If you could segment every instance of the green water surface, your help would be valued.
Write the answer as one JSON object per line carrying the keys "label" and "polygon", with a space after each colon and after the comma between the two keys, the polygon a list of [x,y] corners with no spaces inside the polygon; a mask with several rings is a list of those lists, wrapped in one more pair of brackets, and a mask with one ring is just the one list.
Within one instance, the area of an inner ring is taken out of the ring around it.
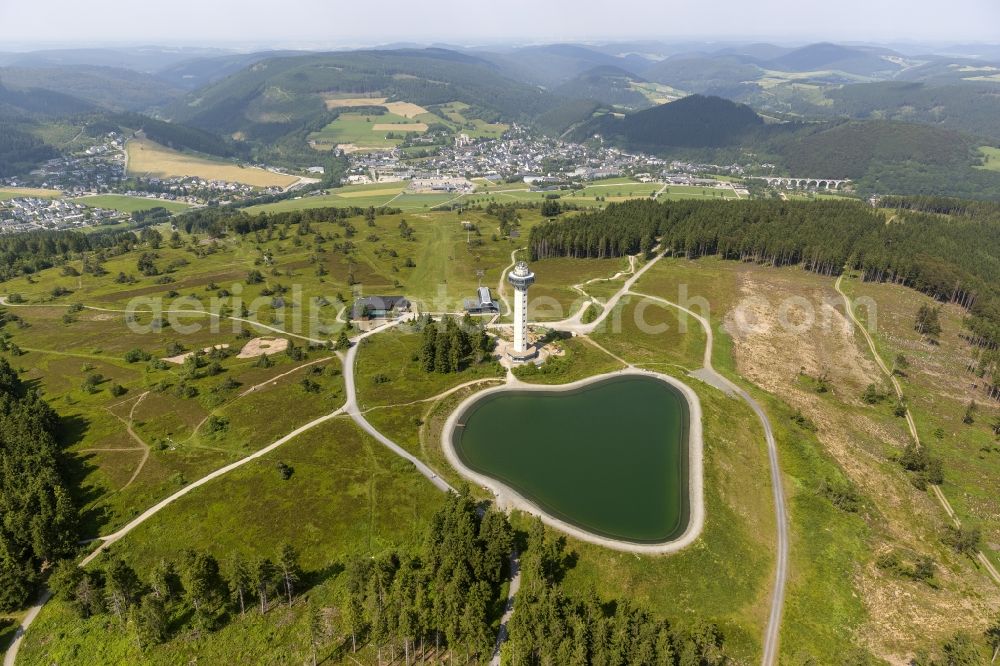
{"label": "green water surface", "polygon": [[628,376],[607,379],[570,391],[504,391],[490,395],[472,404],[459,418],[453,437],[456,450],[465,466],[501,481],[551,514],[601,536],[641,543],[661,542],[678,537],[688,525],[687,443],[689,414],[687,401],[678,389],[654,377]]}

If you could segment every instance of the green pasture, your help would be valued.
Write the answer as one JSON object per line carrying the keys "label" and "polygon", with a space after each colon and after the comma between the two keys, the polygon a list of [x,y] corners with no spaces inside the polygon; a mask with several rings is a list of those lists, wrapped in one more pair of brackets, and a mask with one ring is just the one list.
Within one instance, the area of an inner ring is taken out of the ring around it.
{"label": "green pasture", "polygon": [[187,203],[140,197],[133,197],[121,195],[98,195],[71,199],[76,203],[80,203],[90,207],[114,210],[126,213],[130,213],[148,210],[155,208],[163,208],[172,213],[184,212],[192,207]]}
{"label": "green pasture", "polygon": [[988,146],[978,148],[983,160],[983,165],[979,168],[995,171],[1000,171],[1000,148]]}
{"label": "green pasture", "polygon": [[375,124],[394,124],[405,125],[424,121],[417,119],[410,119],[391,113],[380,114],[342,113],[338,118],[319,131],[310,135],[310,140],[315,141],[318,147],[331,148],[339,144],[353,144],[360,148],[377,149],[384,149],[399,145],[403,140],[406,129],[395,132],[396,138],[386,138],[392,130],[374,130]]}

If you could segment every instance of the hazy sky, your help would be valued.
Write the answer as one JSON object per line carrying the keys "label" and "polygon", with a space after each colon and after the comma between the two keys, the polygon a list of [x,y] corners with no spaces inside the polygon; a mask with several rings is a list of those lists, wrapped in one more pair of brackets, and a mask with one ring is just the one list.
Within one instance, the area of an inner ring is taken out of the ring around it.
{"label": "hazy sky", "polygon": [[993,0],[729,0],[504,0],[489,2],[478,0],[169,0],[0,0],[0,50],[102,43],[275,46],[312,48],[367,45],[397,41],[441,42],[468,44],[505,40],[524,42],[613,39],[642,37],[668,40],[692,38],[737,39],[749,38],[793,42],[827,39],[844,40],[950,42],[977,41],[1000,42],[1000,2]]}

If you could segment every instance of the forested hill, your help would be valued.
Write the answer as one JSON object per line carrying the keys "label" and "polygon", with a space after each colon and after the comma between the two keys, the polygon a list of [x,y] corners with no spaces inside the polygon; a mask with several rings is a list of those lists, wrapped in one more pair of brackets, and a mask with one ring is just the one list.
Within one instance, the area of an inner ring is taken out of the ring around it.
{"label": "forested hill", "polygon": [[940,300],[959,303],[969,309],[968,326],[980,343],[993,350],[1000,346],[1000,207],[986,204],[954,207],[956,214],[947,216],[900,209],[890,225],[879,212],[857,202],[794,202],[774,201],[660,202],[637,200],[608,206],[605,210],[580,214],[563,221],[553,221],[534,227],[530,233],[529,246],[533,259],[560,256],[585,257],[609,257],[651,250],[657,237],[672,252],[688,256],[719,255],[723,258],[779,265],[801,264],[807,269],[835,276],[846,266],[862,270],[866,279],[889,280],[915,288]]}
{"label": "forested hill", "polygon": [[651,105],[646,96],[632,87],[633,82],[642,82],[642,79],[618,67],[610,66],[600,66],[585,72],[553,89],[553,93],[571,100],[590,100],[627,108],[644,109]]}
{"label": "forested hill", "polygon": [[875,165],[899,168],[906,164],[959,169],[965,169],[970,163],[975,142],[955,131],[918,124],[887,121],[853,121],[819,126],[814,129],[775,139],[772,143],[784,156],[785,162],[792,173],[822,173],[829,177],[851,178],[856,180],[866,177]]}
{"label": "forested hill", "polygon": [[78,98],[59,92],[40,89],[14,89],[6,86],[0,80],[0,115],[15,117],[54,117],[91,112],[97,109],[95,105]]}
{"label": "forested hill", "polygon": [[0,118],[0,178],[21,174],[34,168],[40,163],[57,155],[56,151],[28,131],[22,123],[16,123],[7,122]]}
{"label": "forested hill", "polygon": [[557,105],[558,99],[538,88],[503,77],[492,64],[474,57],[442,49],[365,51],[272,58],[255,64],[230,77],[201,89],[169,109],[168,114],[172,119],[221,134],[242,132],[249,137],[283,135],[323,116],[325,109],[323,95],[327,93],[346,93],[360,96],[377,95],[407,101],[426,106],[457,101],[470,104],[483,119],[528,120]]}
{"label": "forested hill", "polygon": [[620,119],[612,115],[604,115],[581,127],[577,134],[582,137],[597,134],[632,149],[656,152],[668,147],[715,148],[735,145],[747,140],[749,133],[763,125],[763,120],[750,107],[718,97],[692,95],[677,101],[627,115]]}
{"label": "forested hill", "polygon": [[105,116],[104,122],[115,126],[119,129],[141,131],[149,138],[158,143],[179,150],[190,150],[222,157],[233,157],[245,150],[245,146],[223,139],[217,135],[202,129],[187,126],[182,124],[166,122],[136,113],[122,113]]}
{"label": "forested hill", "polygon": [[609,114],[598,116],[576,127],[573,138],[583,141],[597,133],[610,143],[631,151],[709,161],[740,159],[739,154],[753,153],[761,160],[777,164],[782,173],[820,178],[850,178],[860,194],[891,193],[910,195],[943,195],[993,200],[1000,199],[1000,173],[980,168],[979,139],[944,127],[915,123],[881,120],[840,120],[814,123],[798,122],[767,124],[750,107],[716,97],[694,96],[620,117]]}

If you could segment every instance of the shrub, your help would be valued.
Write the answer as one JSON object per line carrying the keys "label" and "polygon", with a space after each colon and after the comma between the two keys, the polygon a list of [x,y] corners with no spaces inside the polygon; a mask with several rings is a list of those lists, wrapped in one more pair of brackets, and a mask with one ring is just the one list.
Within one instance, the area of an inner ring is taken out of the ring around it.
{"label": "shrub", "polygon": [[124,360],[128,363],[135,363],[141,361],[149,361],[153,357],[147,352],[139,348],[135,348],[125,353]]}
{"label": "shrub", "polygon": [[92,394],[97,392],[97,386],[104,381],[104,377],[98,373],[91,373],[86,376],[82,385],[83,390]]}
{"label": "shrub", "polygon": [[204,426],[207,432],[211,434],[222,432],[228,429],[229,423],[228,418],[221,416],[211,415],[206,421]]}
{"label": "shrub", "polygon": [[858,511],[861,507],[862,503],[862,498],[850,482],[842,480],[837,480],[833,481],[823,480],[820,485],[819,494],[831,501],[836,507],[844,511],[853,513]]}
{"label": "shrub", "polygon": [[862,395],[862,400],[867,404],[872,405],[880,403],[886,398],[886,394],[875,384],[869,384]]}
{"label": "shrub", "polygon": [[947,526],[945,534],[942,538],[942,542],[951,547],[958,553],[966,554],[970,556],[980,549],[981,531],[979,527],[969,527],[963,526],[957,527]]}
{"label": "shrub", "polygon": [[796,409],[790,418],[796,425],[803,429],[814,432],[818,429],[814,422],[803,414],[800,409]]}

